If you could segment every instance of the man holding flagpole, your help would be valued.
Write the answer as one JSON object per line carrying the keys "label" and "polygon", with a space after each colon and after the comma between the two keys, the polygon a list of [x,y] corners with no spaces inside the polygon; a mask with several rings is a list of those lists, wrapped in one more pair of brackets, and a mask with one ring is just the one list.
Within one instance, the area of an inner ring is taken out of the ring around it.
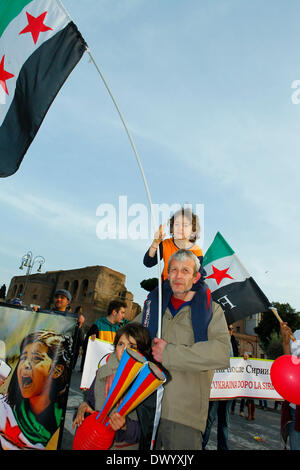
{"label": "man holding flagpole", "polygon": [[200,291],[192,291],[192,287],[199,279],[199,261],[195,255],[188,250],[179,250],[170,258],[168,268],[168,282],[164,282],[162,297],[162,313],[161,338],[156,337],[158,325],[158,293],[156,289],[149,294],[144,306],[142,323],[149,331],[153,339],[153,346],[152,351],[154,359],[162,364],[169,372],[171,376],[171,380],[165,387],[161,408],[161,418],[158,431],[156,448],[166,450],[200,450],[202,445],[202,435],[206,426],[211,384],[215,369],[228,367],[230,362],[230,338],[224,314],[221,306],[211,301],[210,291],[204,282]]}

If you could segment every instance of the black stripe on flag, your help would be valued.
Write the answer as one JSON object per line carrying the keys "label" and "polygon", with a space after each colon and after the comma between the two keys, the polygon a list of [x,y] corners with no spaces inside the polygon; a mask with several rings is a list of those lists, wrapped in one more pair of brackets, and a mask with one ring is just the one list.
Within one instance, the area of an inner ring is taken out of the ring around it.
{"label": "black stripe on flag", "polygon": [[49,108],[63,84],[86,50],[86,44],[75,24],[71,21],[66,27],[40,46],[28,59],[23,65],[17,80],[14,98],[0,129],[0,177],[8,177],[17,171]]}
{"label": "black stripe on flag", "polygon": [[233,323],[239,320],[258,313],[267,311],[271,304],[265,295],[251,276],[244,281],[231,283],[212,292],[212,296],[213,300],[221,305],[224,311],[228,324]]}

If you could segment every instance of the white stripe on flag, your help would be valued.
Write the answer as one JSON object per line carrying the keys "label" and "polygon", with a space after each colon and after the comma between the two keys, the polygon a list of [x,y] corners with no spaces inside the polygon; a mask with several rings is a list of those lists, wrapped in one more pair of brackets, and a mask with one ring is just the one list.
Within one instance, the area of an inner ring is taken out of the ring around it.
{"label": "white stripe on flag", "polygon": [[[230,284],[234,282],[242,282],[251,276],[246,269],[242,265],[237,256],[234,254],[232,255],[217,259],[205,266],[204,267],[207,273],[207,276],[205,280],[209,287],[211,291],[212,291]],[[213,267],[220,271],[228,270],[224,272],[224,276],[227,275],[231,276],[233,279],[228,277],[224,277],[218,285],[214,278],[208,278],[209,276],[214,275]]]}
{"label": "white stripe on flag", "polygon": [[[55,0],[35,0],[24,7],[20,14],[11,21],[1,37],[0,42],[0,61],[5,54],[4,69],[15,76],[6,81],[9,95],[6,94],[5,104],[1,102],[0,113],[0,127],[13,100],[17,80],[21,69],[24,63],[42,44],[64,28],[69,23],[69,19]],[[26,12],[35,17],[39,16],[46,11],[48,12],[43,23],[53,29],[40,33],[39,37],[35,45],[31,33],[19,34],[28,24]]]}

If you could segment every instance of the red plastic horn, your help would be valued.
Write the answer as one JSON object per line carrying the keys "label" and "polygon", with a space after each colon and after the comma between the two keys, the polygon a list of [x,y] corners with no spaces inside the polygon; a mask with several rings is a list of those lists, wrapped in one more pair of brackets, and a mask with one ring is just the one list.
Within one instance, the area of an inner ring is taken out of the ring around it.
{"label": "red plastic horn", "polygon": [[123,416],[126,416],[161,385],[161,384],[165,382],[166,378],[163,372],[153,363],[149,362],[143,366],[138,375],[136,379],[128,391],[125,396],[117,410],[118,413]]}
{"label": "red plastic horn", "polygon": [[100,422],[97,418],[99,414],[98,411],[96,411],[84,419],[83,423],[78,428],[75,434],[73,444],[73,450],[108,450],[112,445],[115,437],[115,433],[110,426]]}
{"label": "red plastic horn", "polygon": [[97,418],[99,422],[103,422],[109,413],[133,381],[146,361],[145,357],[136,351],[129,348],[126,348],[123,353],[108,395],[102,409],[99,414]]}

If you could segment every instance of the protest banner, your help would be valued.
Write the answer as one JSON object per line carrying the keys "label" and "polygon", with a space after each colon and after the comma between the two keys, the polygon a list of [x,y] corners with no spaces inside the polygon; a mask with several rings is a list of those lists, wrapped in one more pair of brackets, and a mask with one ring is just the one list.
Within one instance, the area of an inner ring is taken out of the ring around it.
{"label": "protest banner", "polygon": [[82,375],[80,389],[89,389],[91,384],[95,377],[97,371],[100,366],[104,364],[109,354],[114,351],[114,346],[110,343],[96,338],[93,342],[89,337],[88,342],[86,356]]}
{"label": "protest banner", "polygon": [[30,449],[45,450],[58,450],[61,443],[72,366],[73,346],[77,321],[77,317],[69,313],[47,312],[35,312],[21,308],[17,308],[0,305],[1,376],[0,381],[0,450],[26,450]]}
{"label": "protest banner", "polygon": [[220,369],[216,370],[212,381],[210,399],[229,399],[243,397],[261,399],[284,400],[273,387],[270,376],[270,371],[273,361],[260,359],[251,359],[245,360],[242,358],[234,357],[230,359],[230,367],[225,369]]}

